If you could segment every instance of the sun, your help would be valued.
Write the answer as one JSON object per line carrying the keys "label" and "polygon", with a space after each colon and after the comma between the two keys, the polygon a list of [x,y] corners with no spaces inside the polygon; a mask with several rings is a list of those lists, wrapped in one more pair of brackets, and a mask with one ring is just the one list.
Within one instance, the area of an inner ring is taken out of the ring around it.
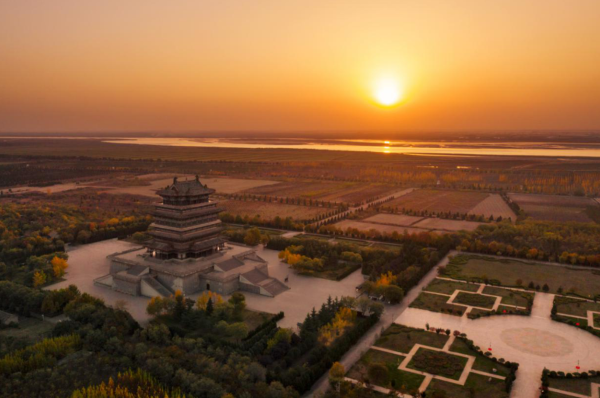
{"label": "sun", "polygon": [[398,104],[402,100],[403,94],[402,89],[399,83],[396,79],[387,77],[379,79],[375,82],[373,95],[377,103],[383,106],[390,107]]}

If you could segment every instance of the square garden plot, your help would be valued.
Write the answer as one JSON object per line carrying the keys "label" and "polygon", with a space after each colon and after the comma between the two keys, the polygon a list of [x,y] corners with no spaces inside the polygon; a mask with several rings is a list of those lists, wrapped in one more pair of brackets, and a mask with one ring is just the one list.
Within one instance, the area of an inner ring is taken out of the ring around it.
{"label": "square garden plot", "polygon": [[492,309],[496,301],[496,297],[487,296],[480,294],[473,293],[459,292],[452,302],[457,304],[461,304],[466,305],[477,307]]}
{"label": "square garden plot", "polygon": [[456,380],[460,379],[468,360],[466,357],[459,356],[439,351],[435,351],[420,347],[410,361],[406,367],[435,375],[436,375]]}
{"label": "square garden plot", "polygon": [[448,304],[447,302],[451,296],[442,296],[425,292],[422,292],[410,305],[411,308],[416,308],[426,310],[433,312],[438,312],[447,313],[451,315],[462,316],[467,308],[463,306]]}
{"label": "square garden plot", "polygon": [[450,295],[452,295],[455,290],[459,290],[476,292],[479,288],[479,284],[464,283],[451,281],[440,279],[435,279],[423,290],[427,291]]}
{"label": "square garden plot", "polygon": [[463,386],[441,380],[432,380],[427,390],[427,396],[430,397],[437,393],[446,398],[508,398],[509,396],[505,389],[505,381],[493,378],[489,381],[489,377],[473,373],[470,373],[465,383]]}
{"label": "square garden plot", "polygon": [[[346,376],[355,380],[368,382],[385,388],[393,388],[406,391],[415,390],[419,388],[425,376],[397,369],[401,362],[405,357],[389,353],[374,349],[370,349],[359,361],[352,366]],[[369,367],[377,366],[380,365],[377,374],[376,379],[372,379],[369,375]]]}
{"label": "square garden plot", "polygon": [[449,337],[444,334],[439,334],[396,324],[392,324],[389,328],[384,331],[379,339],[375,342],[375,346],[386,348],[397,352],[406,354],[412,349],[415,344],[419,344],[441,349],[445,344],[449,338]]}

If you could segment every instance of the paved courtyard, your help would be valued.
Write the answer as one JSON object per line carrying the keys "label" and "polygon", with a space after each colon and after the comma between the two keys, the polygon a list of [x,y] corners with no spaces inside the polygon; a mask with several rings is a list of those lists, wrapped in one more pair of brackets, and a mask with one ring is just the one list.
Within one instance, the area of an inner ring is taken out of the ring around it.
{"label": "paved courtyard", "polygon": [[[269,274],[283,282],[285,278],[289,277],[287,285],[291,288],[273,298],[245,292],[248,309],[273,313],[284,312],[285,316],[278,324],[283,327],[294,327],[305,319],[306,314],[314,307],[318,310],[328,297],[356,296],[355,288],[364,280],[359,270],[339,282],[316,278],[296,275],[289,269],[287,264],[283,263],[279,260],[277,251],[266,249],[259,246],[256,253],[268,262]],[[107,304],[113,305],[119,300],[128,302],[126,308],[137,321],[144,325],[151,319],[146,313],[146,307],[149,299],[144,297],[136,297],[117,292],[105,287],[94,285],[94,279],[106,275],[109,271],[109,262],[105,257],[113,253],[127,250],[140,246],[127,242],[114,239],[90,244],[72,247],[68,250],[69,258],[69,267],[64,281],[50,286],[46,289],[58,289],[74,284],[82,291],[104,299]],[[188,296],[193,299],[197,298],[197,294]]]}
{"label": "paved courtyard", "polygon": [[550,315],[554,294],[536,293],[531,316],[500,315],[473,320],[464,317],[460,317],[413,308],[406,309],[395,321],[395,323],[424,329],[427,323],[434,327],[441,327],[466,333],[468,338],[484,350],[491,348],[494,356],[521,364],[520,365],[511,396],[515,398],[531,398],[539,396],[541,374],[544,368],[567,372],[576,372],[576,365],[582,366],[580,371],[597,370],[600,366],[600,339],[589,333],[574,327],[550,320]]}

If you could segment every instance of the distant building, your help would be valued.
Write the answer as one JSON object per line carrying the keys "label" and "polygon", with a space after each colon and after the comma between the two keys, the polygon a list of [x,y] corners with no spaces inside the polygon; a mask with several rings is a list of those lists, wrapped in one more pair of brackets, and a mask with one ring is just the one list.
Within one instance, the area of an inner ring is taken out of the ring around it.
{"label": "distant building", "polygon": [[8,325],[13,324],[11,323],[18,324],[19,323],[19,319],[17,315],[12,314],[2,311],[0,311],[0,325]]}
{"label": "distant building", "polygon": [[116,291],[134,295],[152,297],[161,295],[168,296],[179,290],[187,295],[209,290],[222,294],[230,294],[237,290],[246,291],[272,297],[288,289],[286,285],[274,278],[269,277],[267,263],[254,251],[240,246],[226,245],[221,233],[223,228],[217,214],[223,210],[218,207],[218,203],[210,200],[210,195],[215,191],[201,184],[198,177],[190,181],[179,181],[175,177],[172,185],[157,192],[162,198],[162,203],[155,205],[154,220],[150,227],[149,233],[153,238],[143,247],[107,256],[111,263],[109,274],[96,280],[96,284],[110,287]]}

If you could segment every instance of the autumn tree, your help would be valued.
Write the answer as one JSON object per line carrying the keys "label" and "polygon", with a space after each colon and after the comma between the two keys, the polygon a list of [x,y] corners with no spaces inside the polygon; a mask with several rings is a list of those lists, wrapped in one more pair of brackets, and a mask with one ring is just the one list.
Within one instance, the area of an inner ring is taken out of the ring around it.
{"label": "autumn tree", "polygon": [[64,259],[57,256],[55,256],[51,261],[52,269],[53,267],[54,276],[57,278],[61,278],[65,273],[66,268],[67,270],[68,265],[67,261]]}

